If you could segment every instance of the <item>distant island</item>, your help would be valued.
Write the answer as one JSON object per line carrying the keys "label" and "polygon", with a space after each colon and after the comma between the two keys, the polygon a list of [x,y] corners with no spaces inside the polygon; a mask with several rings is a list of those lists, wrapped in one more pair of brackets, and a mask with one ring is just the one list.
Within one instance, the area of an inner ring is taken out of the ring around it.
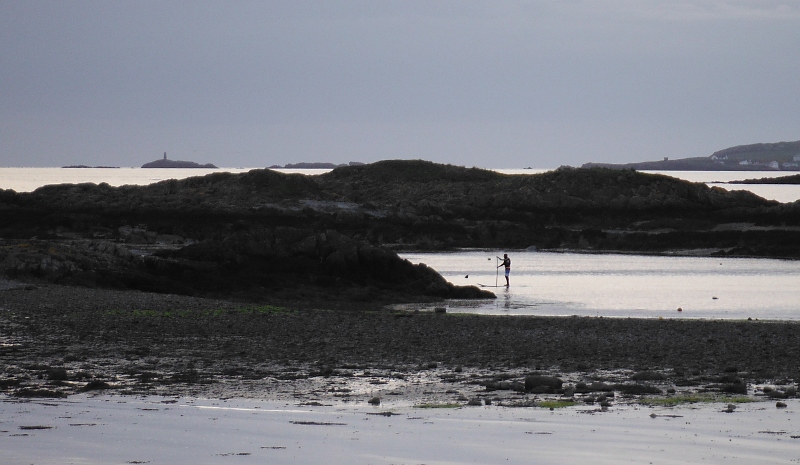
{"label": "distant island", "polygon": [[277,165],[273,165],[268,168],[271,169],[334,169],[339,167],[350,166],[355,166],[364,165],[364,163],[356,162],[351,162],[347,164],[338,164],[323,162],[301,162],[293,164],[291,163],[283,166]]}
{"label": "distant island", "polygon": [[693,171],[800,171],[800,140],[791,142],[763,143],[737,146],[718,151],[707,157],[697,157],[671,160],[666,157],[660,161],[650,161],[622,164],[600,163],[585,163],[582,168],[601,167],[617,169]]}
{"label": "distant island", "polygon": [[62,166],[62,168],[99,168],[108,169],[112,168],[116,169],[120,167],[116,166],[97,166],[77,165],[69,165],[67,166]]}
{"label": "distant island", "polygon": [[142,168],[198,168],[215,169],[219,167],[212,164],[199,164],[195,162],[189,161],[171,160],[167,159],[167,154],[165,151],[162,159],[156,160],[142,165]]}

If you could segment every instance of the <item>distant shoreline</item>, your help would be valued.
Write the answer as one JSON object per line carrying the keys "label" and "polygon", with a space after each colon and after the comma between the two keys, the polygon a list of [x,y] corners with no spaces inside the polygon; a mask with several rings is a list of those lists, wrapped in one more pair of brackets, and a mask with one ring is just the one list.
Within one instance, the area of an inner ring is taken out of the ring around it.
{"label": "distant shoreline", "polygon": [[62,166],[61,168],[79,168],[86,169],[84,168],[95,169],[118,169],[121,167],[117,166],[97,166],[77,165],[68,165],[66,166]]}
{"label": "distant shoreline", "polygon": [[687,162],[685,158],[684,160],[672,160],[628,163],[624,164],[602,163],[584,163],[580,168],[604,168],[622,170],[631,169],[639,171],[720,171],[743,172],[765,171],[766,172],[795,172],[800,171],[800,167],[786,167],[779,169],[760,164],[746,165],[728,165],[712,163]]}
{"label": "distant shoreline", "polygon": [[762,143],[738,146],[720,150],[707,157],[694,157],[670,160],[667,156],[662,160],[618,164],[612,163],[586,163],[581,167],[586,168],[602,167],[616,169],[656,170],[661,171],[758,171],[793,172],[800,171],[800,140],[791,142]]}

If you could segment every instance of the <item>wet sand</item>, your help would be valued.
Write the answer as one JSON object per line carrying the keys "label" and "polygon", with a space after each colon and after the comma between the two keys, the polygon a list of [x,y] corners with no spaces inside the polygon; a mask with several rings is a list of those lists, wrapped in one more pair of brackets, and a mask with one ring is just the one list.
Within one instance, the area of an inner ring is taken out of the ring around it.
{"label": "wet sand", "polygon": [[524,409],[493,406],[430,409],[404,406],[302,406],[283,402],[235,399],[225,400],[124,396],[78,396],[66,400],[28,401],[0,399],[0,463],[12,465],[25,464],[224,464],[276,463],[291,464],[411,464],[522,463],[555,464],[590,463],[603,464],[634,463],[791,464],[800,460],[800,427],[797,423],[800,400],[789,400],[786,408],[778,409],[765,402],[742,404],[730,413],[724,404],[685,405],[673,408],[633,406],[617,406],[605,410],[584,406],[555,409],[530,408]]}

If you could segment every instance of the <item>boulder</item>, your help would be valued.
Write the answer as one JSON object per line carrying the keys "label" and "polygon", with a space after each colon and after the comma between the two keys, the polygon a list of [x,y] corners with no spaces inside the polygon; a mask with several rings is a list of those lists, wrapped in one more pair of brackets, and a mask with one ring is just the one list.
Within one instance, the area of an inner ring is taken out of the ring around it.
{"label": "boulder", "polygon": [[529,375],[525,377],[525,390],[529,392],[538,393],[553,393],[562,388],[563,382],[560,378],[556,377],[540,375]]}

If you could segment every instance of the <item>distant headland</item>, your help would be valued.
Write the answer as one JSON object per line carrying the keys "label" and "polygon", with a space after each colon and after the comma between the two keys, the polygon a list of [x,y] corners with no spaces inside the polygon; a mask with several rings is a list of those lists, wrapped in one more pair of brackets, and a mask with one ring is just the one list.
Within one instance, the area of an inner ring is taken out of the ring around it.
{"label": "distant headland", "polygon": [[350,166],[355,166],[364,165],[364,163],[358,162],[350,162],[347,164],[338,164],[323,162],[301,162],[297,163],[290,163],[283,166],[277,165],[273,165],[268,168],[273,169],[334,169],[339,167]]}
{"label": "distant headland", "polygon": [[171,160],[167,159],[167,154],[165,151],[162,159],[161,159],[146,163],[141,168],[198,168],[215,169],[219,167],[212,164],[199,164],[195,162],[189,161]]}
{"label": "distant headland", "polygon": [[718,151],[707,157],[697,157],[671,160],[666,157],[660,161],[652,161],[621,164],[599,163],[587,163],[581,166],[585,168],[598,167],[604,167],[618,169],[692,171],[800,171],[800,140],[791,142],[763,143],[737,146]]}

